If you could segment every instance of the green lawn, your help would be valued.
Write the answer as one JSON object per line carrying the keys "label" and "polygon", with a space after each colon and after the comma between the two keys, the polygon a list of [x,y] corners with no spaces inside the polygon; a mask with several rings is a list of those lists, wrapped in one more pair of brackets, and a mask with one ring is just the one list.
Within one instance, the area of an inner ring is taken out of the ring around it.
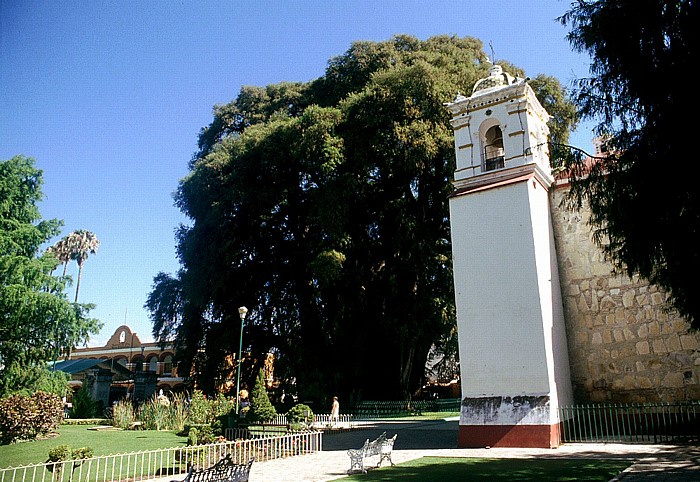
{"label": "green lawn", "polygon": [[607,482],[631,464],[632,460],[557,459],[537,458],[523,459],[460,458],[446,457],[425,457],[393,466],[372,470],[365,474],[355,474],[338,480],[344,481],[383,482],[453,482],[459,480],[470,481],[510,482],[514,481],[529,482],[570,481]]}
{"label": "green lawn", "polygon": [[9,445],[0,445],[0,468],[19,466],[46,462],[49,450],[58,445],[65,444],[74,449],[87,446],[93,448],[95,456],[185,446],[187,437],[178,436],[173,431],[103,431],[89,430],[89,426],[81,425],[61,425],[58,430],[59,436],[50,439],[25,442]]}

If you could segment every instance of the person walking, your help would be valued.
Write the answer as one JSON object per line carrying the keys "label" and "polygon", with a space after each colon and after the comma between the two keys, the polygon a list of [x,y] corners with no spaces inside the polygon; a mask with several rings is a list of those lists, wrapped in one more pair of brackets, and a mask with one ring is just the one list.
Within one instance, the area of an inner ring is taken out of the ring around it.
{"label": "person walking", "polygon": [[333,426],[338,422],[339,416],[339,404],[338,397],[334,395],[331,411],[331,419],[330,421]]}

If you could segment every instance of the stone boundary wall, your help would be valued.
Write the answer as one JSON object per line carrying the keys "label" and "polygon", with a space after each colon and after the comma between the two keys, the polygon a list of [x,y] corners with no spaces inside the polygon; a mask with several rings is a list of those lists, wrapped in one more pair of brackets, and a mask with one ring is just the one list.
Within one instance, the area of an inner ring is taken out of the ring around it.
{"label": "stone boundary wall", "polygon": [[594,244],[588,224],[588,212],[584,210],[572,212],[561,206],[561,201],[568,190],[564,185],[552,190],[551,201],[552,219],[559,266],[568,342],[572,382],[576,402],[670,402],[700,399],[700,334],[690,330],[690,325],[665,303],[666,296],[661,290],[643,281],[612,273],[612,265],[605,261],[602,251]]}

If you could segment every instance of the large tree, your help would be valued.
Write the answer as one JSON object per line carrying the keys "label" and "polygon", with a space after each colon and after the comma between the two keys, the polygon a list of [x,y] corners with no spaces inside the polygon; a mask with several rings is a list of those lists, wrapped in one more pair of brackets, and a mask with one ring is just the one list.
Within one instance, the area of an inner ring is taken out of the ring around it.
{"label": "large tree", "polygon": [[[249,387],[269,350],[277,355],[275,374],[295,380],[303,400],[324,400],[334,393],[350,403],[359,398],[397,398],[411,396],[421,386],[425,363],[432,344],[446,351],[453,347],[455,327],[448,206],[454,162],[454,145],[448,114],[443,104],[488,74],[482,43],[476,39],[439,36],[423,41],[406,35],[384,42],[357,42],[343,55],[331,60],[324,76],[312,82],[243,88],[235,101],[215,108],[213,122],[200,133],[199,150],[176,194],[176,204],[193,222],[178,231],[178,253],[182,268],[176,276],[159,274],[147,302],[157,340],[175,337],[185,373],[197,359],[202,383],[227,376],[218,370],[226,356],[237,351],[239,329],[238,306],[250,307],[243,343],[256,364],[246,370]],[[563,90],[555,79],[539,76],[533,85],[553,107],[561,107]],[[552,131],[564,141],[574,117],[572,109],[560,108]],[[522,70],[507,64],[508,71],[524,77]]]}
{"label": "large tree", "polygon": [[42,220],[37,204],[41,199],[42,172],[34,167],[34,161],[21,155],[6,161],[0,161],[0,396],[26,389],[45,377],[46,363],[56,358],[58,351],[69,347],[72,340],[82,341],[88,339],[89,334],[98,332],[100,325],[98,321],[87,317],[92,305],[71,304],[64,295],[65,279],[50,275],[60,261],[51,253],[41,253],[41,246],[59,233],[61,222],[57,220]]}
{"label": "large tree", "polygon": [[590,78],[578,81],[575,97],[583,116],[598,120],[598,132],[607,143],[608,155],[598,157],[592,162],[585,156],[572,156],[568,162],[568,173],[573,182],[571,201],[577,208],[587,203],[592,211],[591,222],[598,242],[618,269],[632,276],[637,275],[666,290],[674,307],[691,322],[693,327],[700,328],[700,299],[697,295],[697,276],[700,270],[700,191],[692,174],[694,127],[692,111],[692,91],[695,79],[690,70],[700,59],[697,29],[700,24],[700,5],[692,0],[668,1],[579,0],[560,20],[571,27],[569,38],[574,48],[591,54]]}

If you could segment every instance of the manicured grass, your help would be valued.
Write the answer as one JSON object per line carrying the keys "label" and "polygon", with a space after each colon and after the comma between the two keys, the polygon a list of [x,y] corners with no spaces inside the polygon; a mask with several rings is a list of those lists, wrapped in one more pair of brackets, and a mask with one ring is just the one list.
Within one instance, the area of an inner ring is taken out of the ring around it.
{"label": "manicured grass", "polygon": [[46,462],[49,450],[55,446],[64,444],[68,445],[73,449],[84,447],[91,447],[94,451],[95,456],[177,447],[186,445],[186,437],[179,436],[173,431],[123,431],[113,430],[103,431],[89,430],[90,426],[80,425],[61,425],[58,430],[59,436],[44,440],[25,442],[9,445],[0,445],[0,468],[19,466]]}
{"label": "manicured grass", "polygon": [[366,474],[356,474],[340,479],[349,482],[353,481],[372,482],[382,481],[387,482],[424,482],[485,481],[495,482],[504,481],[536,482],[565,481],[607,482],[630,465],[633,461],[619,460],[568,459],[553,459],[541,458],[519,459],[465,458],[444,457],[425,457],[389,467],[371,470]]}

